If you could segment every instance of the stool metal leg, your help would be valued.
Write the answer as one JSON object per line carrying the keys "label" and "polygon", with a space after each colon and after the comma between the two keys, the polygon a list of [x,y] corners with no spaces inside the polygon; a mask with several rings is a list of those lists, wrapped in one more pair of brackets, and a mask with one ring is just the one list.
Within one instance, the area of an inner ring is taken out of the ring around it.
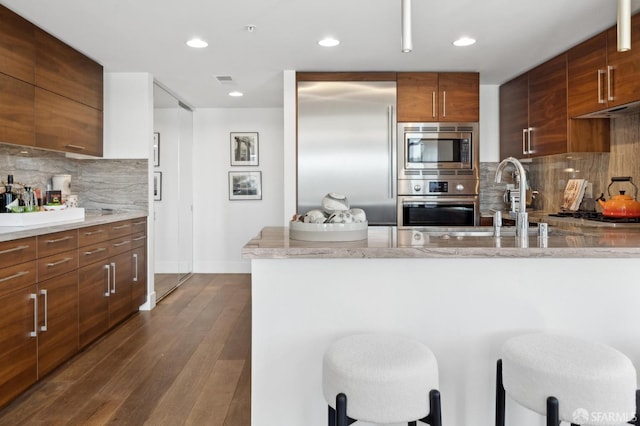
{"label": "stool metal leg", "polygon": [[503,385],[502,370],[502,361],[500,358],[497,362],[496,377],[496,409],[495,426],[505,426],[505,390]]}
{"label": "stool metal leg", "polygon": [[336,426],[336,411],[330,406],[328,406],[328,426]]}
{"label": "stool metal leg", "polygon": [[[426,423],[432,426],[442,426],[441,413],[441,398],[439,390],[432,389],[429,394],[429,399],[430,411],[428,415],[420,420],[421,422]],[[408,426],[417,426],[417,421],[409,422]]]}
{"label": "stool metal leg", "polygon": [[551,396],[547,398],[547,426],[560,426],[559,411],[559,404],[557,398]]}
{"label": "stool metal leg", "polygon": [[336,396],[336,418],[337,426],[348,426],[347,416],[346,412],[347,408],[347,398],[345,394],[341,393]]}
{"label": "stool metal leg", "polygon": [[635,416],[632,420],[627,423],[635,425],[640,425],[640,390],[636,390],[636,405]]}

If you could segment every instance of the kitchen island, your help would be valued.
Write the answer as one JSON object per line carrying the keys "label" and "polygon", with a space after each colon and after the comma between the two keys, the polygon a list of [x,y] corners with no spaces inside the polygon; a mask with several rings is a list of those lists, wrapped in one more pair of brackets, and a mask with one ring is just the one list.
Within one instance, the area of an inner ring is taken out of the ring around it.
{"label": "kitchen island", "polygon": [[[322,395],[321,370],[323,352],[332,341],[347,334],[372,331],[394,332],[421,340],[431,348],[439,361],[444,425],[494,425],[495,367],[502,343],[511,336],[538,330],[566,333],[610,344],[628,355],[636,365],[640,367],[640,322],[636,320],[637,302],[640,298],[640,229],[633,227],[617,229],[613,227],[584,229],[568,227],[559,231],[553,226],[546,240],[531,235],[525,245],[516,237],[445,236],[387,227],[370,227],[367,240],[347,242],[310,242],[290,240],[287,227],[266,228],[243,247],[243,255],[252,261],[252,425],[313,426],[326,425],[326,404]],[[540,416],[507,401],[507,423],[525,426],[543,424]]]}

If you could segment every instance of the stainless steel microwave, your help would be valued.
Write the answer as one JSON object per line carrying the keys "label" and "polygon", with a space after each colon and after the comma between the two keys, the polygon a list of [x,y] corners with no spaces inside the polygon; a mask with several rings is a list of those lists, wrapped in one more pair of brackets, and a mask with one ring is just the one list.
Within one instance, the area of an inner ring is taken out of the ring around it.
{"label": "stainless steel microwave", "polygon": [[424,174],[434,174],[433,171],[448,170],[468,171],[461,174],[472,174],[477,175],[478,161],[478,123],[398,123],[398,164],[399,178]]}

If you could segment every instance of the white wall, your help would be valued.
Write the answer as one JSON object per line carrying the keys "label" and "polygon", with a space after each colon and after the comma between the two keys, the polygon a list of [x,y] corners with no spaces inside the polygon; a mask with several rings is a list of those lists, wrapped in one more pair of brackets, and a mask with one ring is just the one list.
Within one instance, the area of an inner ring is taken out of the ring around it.
{"label": "white wall", "polygon": [[480,131],[480,162],[497,162],[501,160],[499,157],[499,85],[480,85],[480,121],[479,125]]}
{"label": "white wall", "polygon": [[[284,215],[292,216],[295,212],[284,212],[284,179],[283,108],[257,108],[253,109],[197,109],[194,114],[193,183],[194,194],[194,273],[231,273],[250,272],[250,261],[241,258],[241,248],[265,226],[282,226]],[[259,165],[250,167],[230,167],[230,132],[259,132]],[[228,171],[262,171],[262,200],[229,201],[228,176]]]}
{"label": "white wall", "polygon": [[147,73],[104,73],[104,158],[119,159],[132,159],[149,158],[149,148],[152,137],[153,115],[153,76]]}

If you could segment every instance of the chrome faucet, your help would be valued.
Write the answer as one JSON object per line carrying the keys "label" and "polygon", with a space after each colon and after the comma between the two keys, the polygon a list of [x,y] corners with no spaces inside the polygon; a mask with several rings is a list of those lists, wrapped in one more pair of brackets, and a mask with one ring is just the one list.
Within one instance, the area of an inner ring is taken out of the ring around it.
{"label": "chrome faucet", "polygon": [[501,183],[503,170],[511,163],[516,169],[516,173],[519,177],[519,201],[518,210],[516,214],[516,236],[528,236],[528,214],[526,211],[526,194],[527,182],[526,173],[520,161],[513,157],[508,157],[501,161],[497,168],[495,178],[495,183]]}

